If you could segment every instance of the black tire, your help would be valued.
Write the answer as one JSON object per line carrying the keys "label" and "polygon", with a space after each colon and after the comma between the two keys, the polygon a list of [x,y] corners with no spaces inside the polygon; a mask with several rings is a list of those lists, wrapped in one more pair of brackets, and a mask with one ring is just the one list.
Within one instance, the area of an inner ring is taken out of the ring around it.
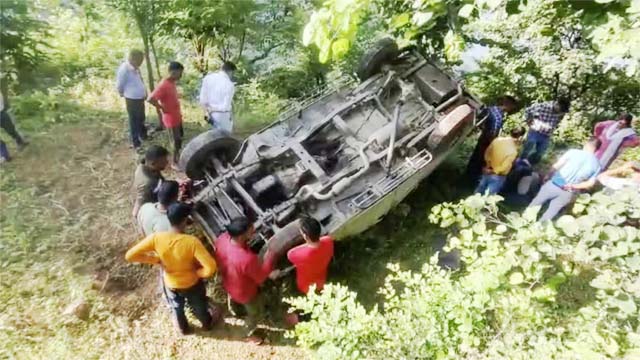
{"label": "black tire", "polygon": [[300,233],[300,220],[295,220],[288,224],[284,227],[270,239],[268,245],[263,247],[260,252],[260,257],[264,259],[265,254],[268,250],[275,264],[277,264],[286,257],[287,252],[292,248],[305,242]]}
{"label": "black tire", "polygon": [[398,56],[399,52],[398,46],[394,40],[389,38],[385,38],[378,41],[373,48],[366,52],[361,59],[358,68],[357,74],[361,81],[363,81],[376,74],[381,70],[384,64],[391,62]]}
{"label": "black tire", "polygon": [[219,129],[214,129],[198,135],[194,138],[184,147],[179,160],[179,166],[186,174],[190,178],[196,180],[200,180],[204,178],[204,170],[208,169],[213,176],[215,172],[210,165],[210,161],[211,157],[216,157],[224,163],[231,162],[237,154],[241,143],[227,132]]}

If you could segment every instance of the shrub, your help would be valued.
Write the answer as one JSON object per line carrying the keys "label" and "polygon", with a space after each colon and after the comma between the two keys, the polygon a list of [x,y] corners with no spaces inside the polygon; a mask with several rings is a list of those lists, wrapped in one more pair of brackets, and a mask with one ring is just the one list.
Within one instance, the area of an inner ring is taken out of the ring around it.
{"label": "shrub", "polygon": [[457,203],[445,203],[434,207],[429,217],[432,222],[450,230],[446,251],[457,251],[463,264],[460,269],[450,271],[439,267],[437,256],[431,257],[419,272],[403,271],[396,265],[389,265],[391,272],[380,292],[384,298],[383,305],[367,311],[356,301],[356,294],[341,285],[327,285],[323,293],[288,300],[295,309],[311,314],[311,320],[298,325],[289,335],[297,337],[298,344],[314,350],[319,359],[400,359],[433,358],[502,359],[557,358],[564,359],[637,358],[640,354],[640,333],[637,307],[640,300],[640,231],[637,226],[640,215],[640,195],[636,192],[619,192],[614,197],[600,193],[579,197],[572,215],[565,215],[555,223],[537,223],[535,209],[528,209],[523,213],[502,214],[499,210],[500,197],[472,196]]}

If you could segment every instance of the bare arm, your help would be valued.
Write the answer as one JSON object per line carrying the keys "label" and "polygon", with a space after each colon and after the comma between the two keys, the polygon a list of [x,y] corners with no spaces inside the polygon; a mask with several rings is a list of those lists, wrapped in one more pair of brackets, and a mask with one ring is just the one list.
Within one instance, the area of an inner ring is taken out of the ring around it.
{"label": "bare arm", "polygon": [[164,113],[165,111],[162,105],[161,105],[157,99],[150,97],[147,101],[157,109]]}
{"label": "bare arm", "polygon": [[596,177],[595,177],[590,178],[590,179],[577,184],[571,185],[566,185],[563,189],[570,190],[587,190],[593,187],[596,183]]}

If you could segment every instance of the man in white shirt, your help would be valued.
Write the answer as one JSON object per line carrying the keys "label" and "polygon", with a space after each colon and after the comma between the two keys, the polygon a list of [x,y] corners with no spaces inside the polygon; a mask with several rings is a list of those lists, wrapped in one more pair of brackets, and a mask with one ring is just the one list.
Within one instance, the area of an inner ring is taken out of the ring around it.
{"label": "man in white shirt", "polygon": [[145,126],[145,101],[147,94],[139,68],[143,62],[144,58],[144,52],[134,49],[129,53],[128,60],[122,63],[118,68],[116,86],[119,93],[125,100],[129,120],[130,136],[133,148],[137,149],[141,146],[141,142],[147,138],[147,134]]}
{"label": "man in white shirt", "polygon": [[233,125],[231,116],[233,96],[235,92],[235,86],[231,79],[236,67],[232,62],[225,62],[220,71],[208,75],[204,77],[199,98],[200,105],[202,106],[208,116],[208,120],[212,124],[213,128],[221,129],[232,133]]}
{"label": "man in white shirt", "polygon": [[163,232],[171,230],[171,225],[167,216],[167,208],[178,201],[179,193],[179,184],[175,181],[164,181],[160,187],[158,194],[158,203],[145,203],[139,210],[137,217],[139,225],[145,236],[159,232]]}

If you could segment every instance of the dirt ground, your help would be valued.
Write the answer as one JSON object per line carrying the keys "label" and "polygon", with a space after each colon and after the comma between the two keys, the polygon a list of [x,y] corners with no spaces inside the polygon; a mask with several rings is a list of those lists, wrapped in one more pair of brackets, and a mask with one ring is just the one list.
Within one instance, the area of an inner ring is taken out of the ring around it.
{"label": "dirt ground", "polygon": [[[69,257],[74,281],[91,284],[84,297],[91,299],[94,310],[88,324],[78,327],[80,336],[90,337],[89,330],[99,332],[96,346],[104,346],[89,357],[106,358],[170,358],[193,359],[199,358],[222,359],[282,359],[305,358],[307,354],[283,338],[284,329],[276,327],[270,332],[271,344],[257,346],[241,342],[240,322],[230,316],[215,330],[209,333],[197,331],[191,336],[179,336],[174,329],[166,309],[158,293],[157,270],[150,267],[124,263],[124,253],[137,239],[130,213],[132,200],[130,185],[138,157],[125,140],[123,123],[116,121],[68,125],[57,125],[45,133],[32,136],[30,146],[1,170],[8,176],[14,176],[12,186],[32,191],[35,196],[28,210],[50,227],[55,235],[55,254],[49,253],[45,259]],[[22,319],[8,314],[0,323],[16,329],[26,325]],[[28,357],[38,357],[38,353],[46,351],[46,344],[38,344],[38,349]],[[71,349],[65,349],[72,357],[83,358],[83,354]],[[156,134],[154,143],[163,143],[167,138],[162,134]],[[213,297],[219,301],[223,300],[223,295],[218,292]],[[200,131],[192,126],[187,133]],[[56,299],[57,303],[64,304],[65,299]],[[105,334],[101,331],[115,331],[111,334]],[[17,355],[9,350],[9,357]],[[22,343],[14,348],[25,348]],[[0,198],[4,202],[12,199]]]}

